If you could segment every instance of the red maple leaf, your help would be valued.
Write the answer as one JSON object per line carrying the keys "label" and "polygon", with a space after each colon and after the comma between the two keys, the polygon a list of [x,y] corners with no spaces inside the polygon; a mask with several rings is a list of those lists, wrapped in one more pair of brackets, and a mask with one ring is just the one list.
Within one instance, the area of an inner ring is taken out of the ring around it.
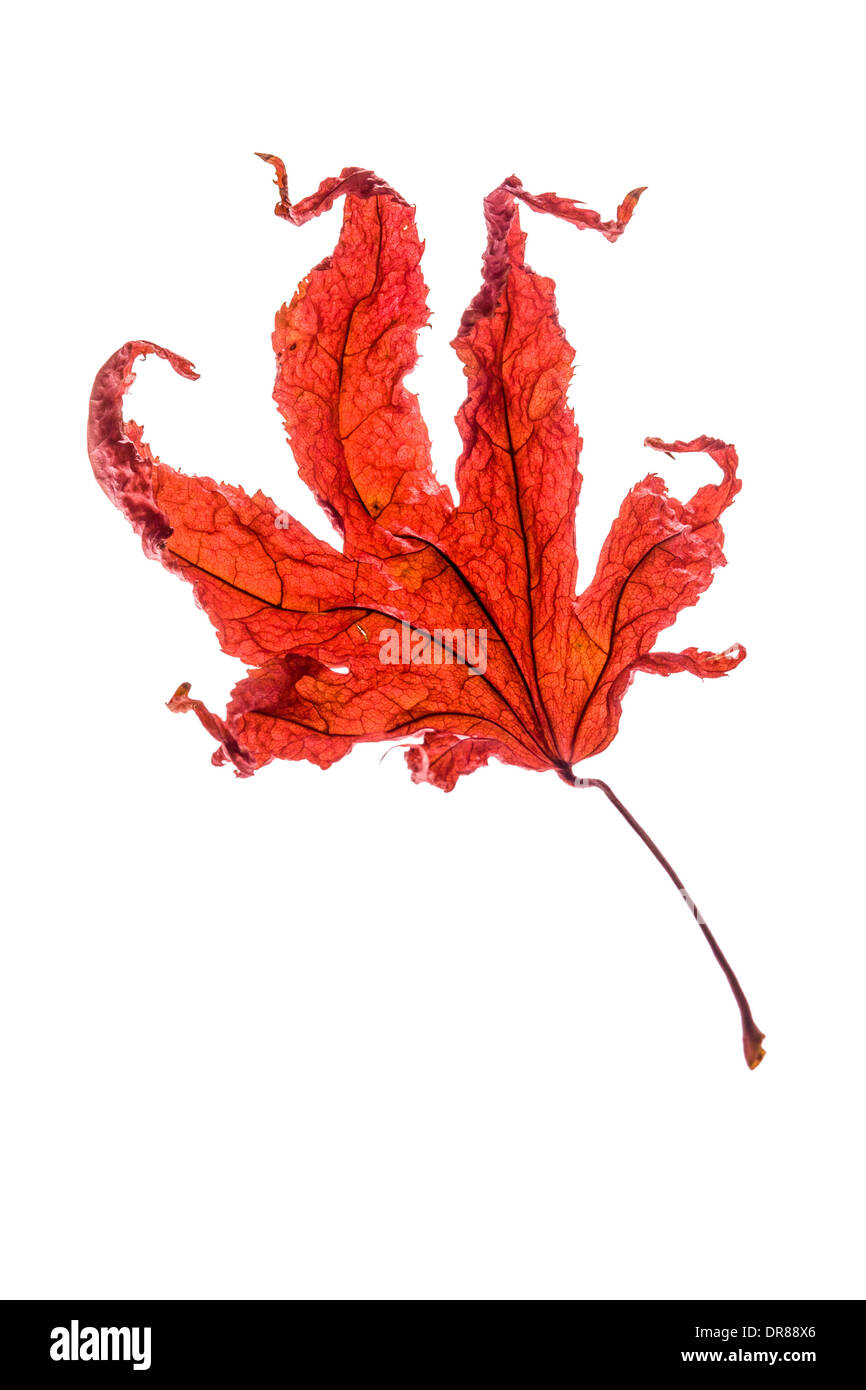
{"label": "red maple leaf", "polygon": [[[465,312],[454,344],[468,380],[468,394],[457,418],[464,448],[457,466],[458,505],[432,472],[429,437],[416,399],[402,383],[417,361],[416,333],[429,319],[413,207],[371,171],[349,168],[297,204],[290,203],[282,160],[263,155],[277,170],[278,215],[298,226],[345,198],[342,231],[334,253],[311,272],[275,319],[276,399],[300,473],[342,536],[342,551],[317,538],[262,494],[178,472],[159,462],[122,409],[135,358],[155,352],[188,379],[197,376],[188,361],[150,342],[128,341],[98,372],[91,399],[88,444],[96,479],[141,536],[146,553],[192,584],[196,599],[215,625],[223,650],[249,666],[221,719],[180,686],[168,707],[193,712],[218,742],[213,762],[231,761],[243,777],[276,758],[308,760],[327,768],[358,742],[422,737],[405,752],[413,780],[452,790],[458,778],[495,758],[527,769],[554,770],[571,785],[600,787],[686,893],[672,868],[604,782],[574,778],[574,764],[605,749],[617,732],[623,695],[638,671],[722,676],[746,656],[738,644],[721,653],[654,651],[657,635],[706,589],[723,557],[720,517],[740,489],[735,449],[715,438],[645,443],[665,452],[707,452],[722,474],[685,503],[669,496],[661,478],[651,473],[627,495],[602,549],[594,578],[576,597],[575,513],[580,489],[580,436],[567,400],[573,355],[557,319],[553,282],[526,265],[518,202],[616,241],[629,222],[643,188],[628,194],[613,221],[556,194],[531,195],[511,176],[484,200],[488,237],[481,289]],[[759,1033],[738,984],[702,918],[686,895],[741,1004],[746,1058],[755,1067],[763,1055]]]}

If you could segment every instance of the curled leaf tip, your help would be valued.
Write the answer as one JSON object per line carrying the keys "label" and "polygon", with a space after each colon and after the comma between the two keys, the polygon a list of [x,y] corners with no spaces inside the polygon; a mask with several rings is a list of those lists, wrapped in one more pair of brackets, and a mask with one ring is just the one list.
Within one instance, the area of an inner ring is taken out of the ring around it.
{"label": "curled leaf tip", "polygon": [[240,744],[224,721],[210,711],[201,700],[190,698],[191,682],[182,682],[167,703],[167,707],[171,712],[182,713],[192,712],[219,745],[212,757],[212,762],[216,767],[228,762],[233,764],[237,775],[241,777],[251,776],[256,766],[249,753]]}
{"label": "curled leaf tip", "polygon": [[181,704],[188,698],[191,687],[191,682],[182,682],[177,688],[170,700],[166,702],[166,707],[173,712],[182,712],[180,708]]}
{"label": "curled leaf tip", "polygon": [[628,223],[636,208],[639,200],[642,195],[647,189],[648,186],[642,186],[630,191],[619,206],[617,210],[617,219],[623,226]]}
{"label": "curled leaf tip", "polygon": [[172,363],[178,374],[189,380],[196,380],[200,379],[200,375],[195,368],[194,364],[186,359],[178,359],[177,363]]}

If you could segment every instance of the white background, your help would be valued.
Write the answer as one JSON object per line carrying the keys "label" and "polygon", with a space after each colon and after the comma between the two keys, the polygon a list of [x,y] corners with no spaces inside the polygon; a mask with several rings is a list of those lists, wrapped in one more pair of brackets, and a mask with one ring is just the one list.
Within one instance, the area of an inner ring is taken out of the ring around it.
{"label": "white background", "polygon": [[[863,1297],[862,611],[862,168],[854,5],[530,4],[196,5],[22,6],[5,21],[3,443],[5,873],[0,1002],[0,1294],[11,1296],[430,1298]],[[705,944],[666,877],[600,794],[495,764],[444,794],[411,784],[400,754],[362,747],[326,774],[306,764],[274,764],[246,783],[211,767],[209,736],[163,706],[181,679],[218,710],[243,668],[223,654],[188,588],[150,562],[92,479],[83,442],[93,373],[126,338],[149,337],[195,360],[202,380],[189,385],[154,358],[141,365],[129,409],[166,463],[265,490],[324,536],[330,530],[297,477],[271,397],[273,313],[337,238],[340,209],[298,231],[273,217],[274,186],[255,149],[282,154],[296,198],[348,163],[372,166],[417,205],[433,316],[416,374],[441,475],[452,478],[463,373],[448,343],[480,279],[483,195],[506,174],[586,201],[608,218],[628,188],[650,187],[619,244],[525,212],[531,264],[557,279],[561,317],[578,355],[572,398],[586,442],[578,538],[586,581],[621,497],[644,472],[661,467],[680,497],[714,472],[709,460],[650,457],[642,439],[716,433],[738,445],[744,489],[726,520],[728,567],[661,645],[749,648],[746,663],[726,680],[637,677],[614,746],[581,770],[606,777],[677,865],[744,981],[769,1051],[754,1075],[743,1064],[735,1006]]]}

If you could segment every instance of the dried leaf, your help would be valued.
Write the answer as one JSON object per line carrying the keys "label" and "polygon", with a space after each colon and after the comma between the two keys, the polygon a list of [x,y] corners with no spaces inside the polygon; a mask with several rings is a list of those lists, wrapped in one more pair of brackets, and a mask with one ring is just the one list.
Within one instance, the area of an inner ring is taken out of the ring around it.
{"label": "dried leaf", "polygon": [[[141,535],[146,552],[191,583],[225,650],[252,668],[235,689],[224,721],[182,693],[170,708],[194,711],[219,745],[214,761],[230,760],[242,776],[276,758],[306,758],[326,768],[358,742],[423,736],[406,754],[413,777],[446,789],[491,758],[573,779],[572,765],[606,747],[617,731],[623,694],[637,671],[722,676],[742,659],[745,651],[661,653],[652,650],[659,633],[706,588],[723,557],[720,516],[738,491],[735,450],[717,439],[646,443],[666,452],[708,451],[723,475],[683,505],[651,474],[628,495],[603,549],[594,579],[578,599],[574,521],[580,486],[580,436],[567,400],[573,355],[557,319],[553,282],[526,265],[519,202],[616,241],[628,223],[643,189],[629,193],[612,221],[555,194],[530,195],[513,176],[484,200],[488,235],[482,288],[466,311],[454,344],[467,374],[468,396],[457,417],[464,448],[457,467],[458,505],[432,472],[429,440],[416,398],[402,383],[417,361],[416,336],[428,317],[414,209],[372,172],[349,168],[300,203],[290,203],[281,161],[263,155],[277,170],[281,216],[298,226],[345,198],[343,225],[335,253],[311,272],[275,320],[276,399],[300,472],[343,537],[341,552],[317,538],[265,497],[160,464],[121,409],[136,356],[157,353],[188,379],[196,376],[189,362],[146,341],[127,342],[98,373],[91,402],[89,448],[97,480]],[[484,661],[466,662],[467,634],[484,635]],[[382,661],[395,629],[401,636],[399,660]]]}
{"label": "dried leaf", "polygon": [[685,898],[727,977],[742,1014],[744,1052],[751,1068],[761,1062],[763,1038],[737,980],[676,872],[605,782],[573,776],[573,765],[604,750],[617,733],[623,696],[637,672],[723,676],[746,656],[740,644],[720,653],[655,651],[657,636],[707,588],[724,557],[720,517],[739,491],[736,450],[718,439],[644,443],[666,454],[706,452],[722,475],[681,503],[652,472],[628,494],[604,544],[594,577],[578,598],[575,530],[581,439],[566,397],[574,358],[557,318],[553,283],[526,265],[518,203],[617,241],[644,190],[628,193],[612,221],[555,194],[531,195],[511,176],[484,200],[488,237],[481,289],[465,312],[455,342],[469,389],[457,418],[464,449],[457,465],[458,504],[432,474],[429,440],[416,398],[402,383],[417,361],[416,337],[429,316],[413,207],[369,170],[347,169],[308,198],[292,205],[281,160],[265,154],[277,172],[278,215],[298,226],[345,199],[341,236],[333,254],[311,272],[276,317],[276,398],[300,473],[343,538],[341,551],[317,538],[263,494],[177,472],[158,461],[122,408],[136,356],[156,353],[187,379],[196,375],[189,362],[147,341],[129,341],[98,372],[91,399],[88,448],[98,482],[140,535],[146,553],[191,584],[225,651],[249,666],[221,719],[180,685],[168,706],[194,713],[218,744],[212,759],[247,776],[274,759],[306,759],[326,768],[360,742],[421,738],[405,751],[412,778],[447,790],[491,758],[533,770],[553,769],[571,785],[599,787],[649,847]]}

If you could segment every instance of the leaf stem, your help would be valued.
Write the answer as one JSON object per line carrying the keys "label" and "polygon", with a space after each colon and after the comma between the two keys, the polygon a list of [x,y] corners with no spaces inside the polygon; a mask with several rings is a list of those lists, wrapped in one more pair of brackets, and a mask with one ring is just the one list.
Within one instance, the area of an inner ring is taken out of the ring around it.
{"label": "leaf stem", "polygon": [[699,909],[671,864],[639,823],[605,782],[595,778],[575,778],[573,783],[577,788],[595,787],[602,791],[659,862],[675,885],[695,918],[728,982],[739,1009],[743,1027],[743,1050],[748,1065],[752,1070],[759,1065],[765,1054],[765,1050],[761,1045],[765,1035],[760,1031],[753,1018],[750,1006],[736,976]]}

